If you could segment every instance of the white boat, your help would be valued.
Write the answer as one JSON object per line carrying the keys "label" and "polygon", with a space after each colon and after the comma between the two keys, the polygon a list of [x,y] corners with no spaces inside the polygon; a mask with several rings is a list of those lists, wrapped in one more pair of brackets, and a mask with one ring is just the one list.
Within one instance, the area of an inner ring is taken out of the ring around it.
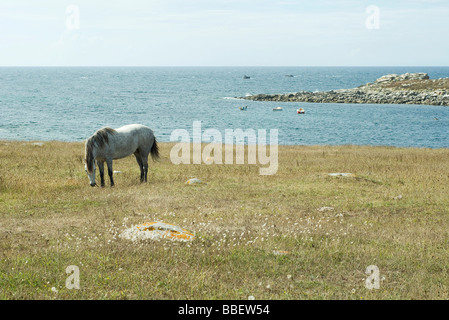
{"label": "white boat", "polygon": [[284,109],[281,107],[277,107],[272,109],[274,110],[272,111],[281,111]]}

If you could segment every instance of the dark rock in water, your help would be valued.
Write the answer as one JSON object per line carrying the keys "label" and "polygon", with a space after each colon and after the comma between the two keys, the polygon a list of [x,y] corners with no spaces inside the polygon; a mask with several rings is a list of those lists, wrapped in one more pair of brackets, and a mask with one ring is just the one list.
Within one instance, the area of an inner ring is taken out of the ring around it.
{"label": "dark rock in water", "polygon": [[314,92],[302,91],[294,93],[280,94],[260,94],[241,98],[243,99],[258,101],[302,102],[329,103],[347,103],[370,104],[415,104],[432,105],[449,106],[449,78],[437,79],[430,80],[428,74],[424,73],[407,73],[401,75],[393,74],[382,76],[373,82],[351,89],[332,90],[327,92]]}

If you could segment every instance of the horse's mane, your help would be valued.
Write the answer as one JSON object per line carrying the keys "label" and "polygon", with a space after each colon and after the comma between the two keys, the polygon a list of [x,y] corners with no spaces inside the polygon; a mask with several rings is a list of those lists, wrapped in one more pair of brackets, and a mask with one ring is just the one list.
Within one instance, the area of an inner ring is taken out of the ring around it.
{"label": "horse's mane", "polygon": [[98,130],[86,141],[85,150],[85,155],[87,168],[88,172],[92,172],[93,168],[94,160],[92,155],[92,151],[95,145],[100,148],[104,147],[104,145],[109,143],[109,135],[112,135],[116,133],[116,130],[113,129],[108,127],[105,127]]}

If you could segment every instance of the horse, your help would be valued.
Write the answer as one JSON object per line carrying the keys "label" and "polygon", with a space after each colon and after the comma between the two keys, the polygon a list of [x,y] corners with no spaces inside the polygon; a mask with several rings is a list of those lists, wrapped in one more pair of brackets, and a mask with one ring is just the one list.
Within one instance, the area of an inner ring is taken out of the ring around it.
{"label": "horse", "polygon": [[134,154],[140,169],[140,183],[147,182],[148,164],[148,155],[151,153],[152,160],[158,160],[160,156],[157,142],[153,132],[149,127],[139,124],[129,124],[116,129],[105,127],[98,130],[90,137],[85,141],[85,169],[92,187],[96,186],[95,180],[96,166],[97,163],[100,173],[101,183],[101,187],[105,187],[104,174],[104,161],[107,164],[111,187],[114,187],[112,161],[118,159]]}

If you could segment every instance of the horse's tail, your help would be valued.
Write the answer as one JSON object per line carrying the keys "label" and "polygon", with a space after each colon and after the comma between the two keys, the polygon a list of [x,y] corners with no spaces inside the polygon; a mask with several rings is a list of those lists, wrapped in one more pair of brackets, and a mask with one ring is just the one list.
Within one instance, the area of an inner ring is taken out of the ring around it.
{"label": "horse's tail", "polygon": [[156,138],[154,136],[154,141],[150,151],[151,155],[153,160],[160,160],[159,149]]}

